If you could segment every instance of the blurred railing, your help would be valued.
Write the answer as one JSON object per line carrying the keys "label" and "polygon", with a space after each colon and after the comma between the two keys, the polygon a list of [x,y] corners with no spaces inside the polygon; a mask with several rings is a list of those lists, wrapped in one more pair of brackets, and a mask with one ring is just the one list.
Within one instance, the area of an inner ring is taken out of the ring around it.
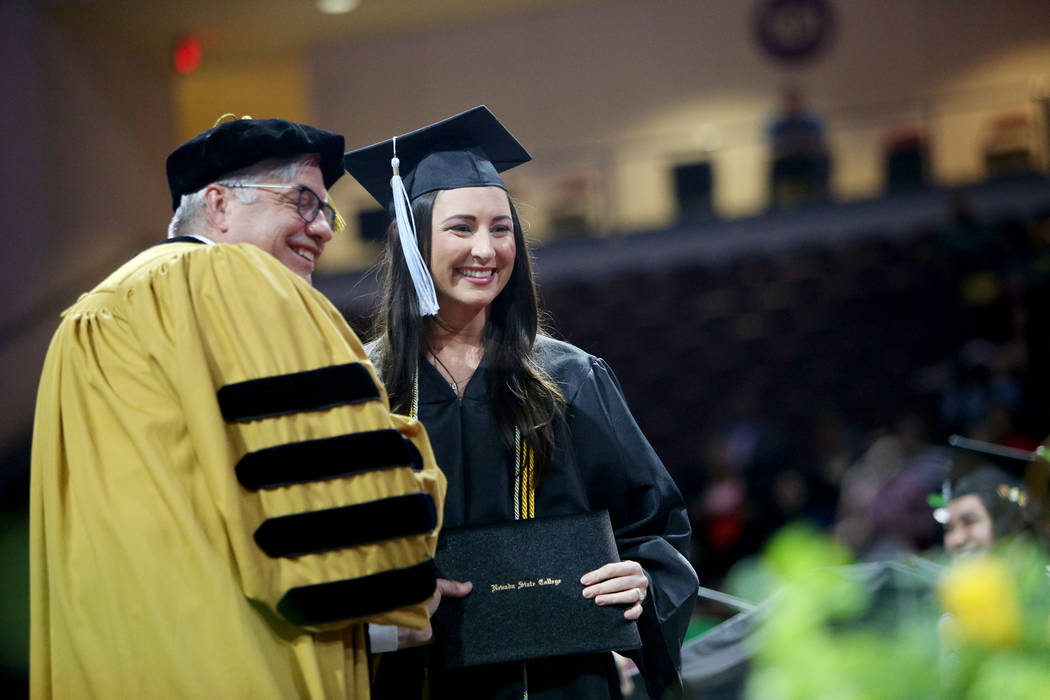
{"label": "blurred railing", "polygon": [[[770,209],[770,148],[765,136],[766,114],[720,122],[698,119],[695,125],[611,140],[601,138],[563,148],[535,151],[528,167],[506,173],[506,179],[531,226],[531,234],[539,241],[583,234],[599,236],[617,235],[670,226],[682,218],[683,204],[675,193],[674,168],[705,163],[710,167],[710,217],[729,219],[752,216]],[[923,149],[923,178],[928,185],[957,186],[1016,171],[1046,172],[1050,158],[1050,87],[1031,81],[1018,82],[940,92],[919,98],[872,103],[858,103],[818,112],[824,123],[831,164],[830,193],[832,201],[848,202],[875,198],[891,189],[888,158],[893,147],[907,147],[913,139]]]}

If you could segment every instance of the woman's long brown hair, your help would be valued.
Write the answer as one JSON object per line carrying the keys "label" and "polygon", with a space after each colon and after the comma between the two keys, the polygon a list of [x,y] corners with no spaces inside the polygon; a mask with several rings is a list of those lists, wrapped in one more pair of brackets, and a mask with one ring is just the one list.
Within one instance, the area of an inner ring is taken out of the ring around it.
{"label": "woman's long brown hair", "polygon": [[[515,427],[534,452],[537,481],[546,473],[554,454],[554,424],[564,411],[564,398],[557,384],[535,360],[534,342],[541,329],[540,308],[528,249],[516,209],[509,197],[516,251],[512,274],[506,286],[492,303],[483,338],[489,400],[497,426],[508,449],[513,453]],[[380,298],[372,333],[379,346],[377,369],[386,387],[394,410],[408,414],[417,365],[427,350],[429,325],[437,321],[419,315],[418,302],[400,246],[395,222],[388,228],[385,251],[380,262]],[[417,228],[417,243],[424,261],[430,262],[433,207],[437,191],[418,196],[411,205]]]}

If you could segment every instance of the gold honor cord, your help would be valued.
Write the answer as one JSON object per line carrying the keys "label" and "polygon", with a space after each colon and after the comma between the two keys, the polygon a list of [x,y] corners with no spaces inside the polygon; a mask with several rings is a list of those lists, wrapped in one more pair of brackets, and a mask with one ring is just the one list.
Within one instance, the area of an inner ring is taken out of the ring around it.
{"label": "gold honor cord", "polygon": [[516,520],[535,518],[534,467],[533,449],[521,439],[520,430],[515,427],[515,475],[513,499],[514,503],[514,514]]}
{"label": "gold honor cord", "polygon": [[[515,428],[515,473],[513,497],[514,513],[514,520],[535,518],[535,503],[534,462],[533,449],[521,439],[520,429]],[[418,419],[419,396],[418,375],[418,365],[413,380],[410,418]],[[528,690],[527,667],[526,662],[522,661],[523,679],[523,693],[522,700],[528,700]]]}
{"label": "gold honor cord", "polygon": [[410,410],[410,417],[414,419],[418,419],[419,392],[418,383],[418,365],[413,378],[412,396]]}
{"label": "gold honor cord", "polygon": [[[534,483],[534,472],[533,451],[521,438],[520,430],[515,427],[515,475],[513,499],[515,520],[535,518]],[[523,682],[523,693],[522,700],[528,700],[528,687],[527,664],[524,660],[522,664]]]}

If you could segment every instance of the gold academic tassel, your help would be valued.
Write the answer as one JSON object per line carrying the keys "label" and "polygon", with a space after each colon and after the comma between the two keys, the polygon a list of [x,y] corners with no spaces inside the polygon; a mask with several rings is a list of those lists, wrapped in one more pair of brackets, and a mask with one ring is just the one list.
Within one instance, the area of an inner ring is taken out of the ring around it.
{"label": "gold academic tassel", "polygon": [[214,123],[213,128],[221,123],[228,118],[235,120],[240,119],[254,119],[249,115],[245,115],[241,117],[237,117],[234,113],[225,113],[218,117]]}

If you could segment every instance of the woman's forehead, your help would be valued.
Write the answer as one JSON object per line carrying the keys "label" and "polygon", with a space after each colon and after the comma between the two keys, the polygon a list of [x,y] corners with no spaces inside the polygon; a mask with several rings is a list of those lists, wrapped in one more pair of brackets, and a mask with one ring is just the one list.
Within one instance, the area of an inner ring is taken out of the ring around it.
{"label": "woman's forehead", "polygon": [[983,504],[977,494],[970,493],[959,497],[949,502],[948,507],[950,515],[958,516],[968,512],[977,512],[983,515],[987,516],[987,512]]}
{"label": "woman's forehead", "polygon": [[501,188],[494,186],[483,186],[481,187],[469,187],[444,190],[439,191],[435,200],[435,208],[446,209],[464,207],[470,208],[483,207],[490,208],[495,207],[505,209],[508,216],[510,212],[509,199],[506,192]]}

